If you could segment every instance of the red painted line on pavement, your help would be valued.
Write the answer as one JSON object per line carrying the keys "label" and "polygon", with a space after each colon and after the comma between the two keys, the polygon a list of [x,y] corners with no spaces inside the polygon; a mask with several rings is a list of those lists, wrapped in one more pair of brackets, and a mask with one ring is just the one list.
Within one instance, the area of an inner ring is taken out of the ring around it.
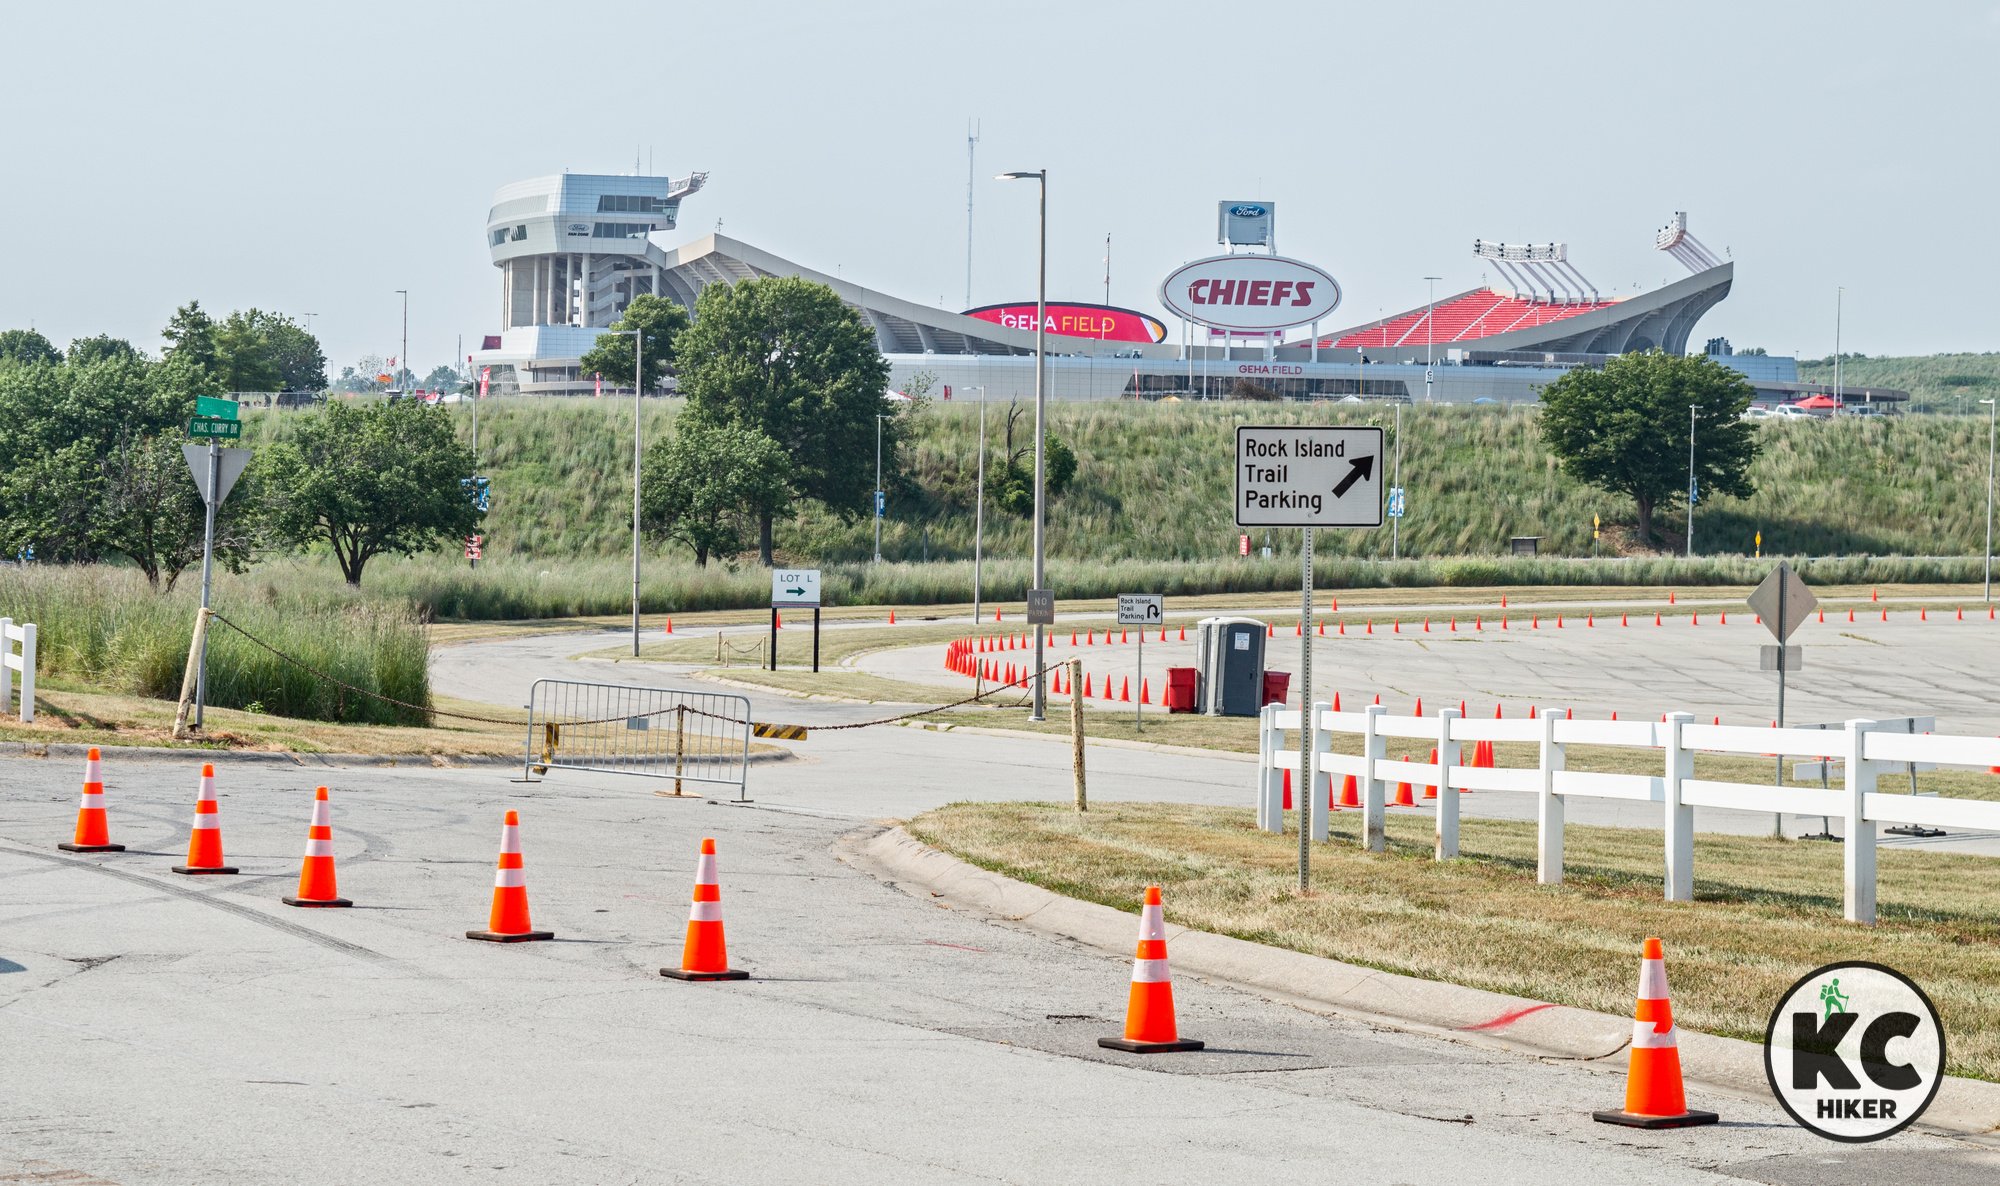
{"label": "red painted line on pavement", "polygon": [[1555,1007],[1549,1003],[1541,1003],[1504,1014],[1481,1023],[1460,1027],[1459,1031],[1480,1031],[1501,1028],[1511,1024],[1532,1013]]}

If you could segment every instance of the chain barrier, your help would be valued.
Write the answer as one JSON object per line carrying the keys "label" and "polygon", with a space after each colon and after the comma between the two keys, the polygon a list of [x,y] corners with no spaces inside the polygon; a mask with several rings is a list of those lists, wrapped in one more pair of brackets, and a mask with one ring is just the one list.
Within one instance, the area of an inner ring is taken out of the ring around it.
{"label": "chain barrier", "polygon": [[[690,707],[668,708],[637,715],[649,717],[678,712],[749,725],[758,737],[805,740],[809,732],[831,732],[894,724],[975,703],[1014,688],[1022,689],[1024,696],[1007,707],[1019,707],[1025,700],[1025,693],[1032,683],[1033,673],[1025,673],[1012,681],[995,683],[990,688],[955,701],[874,720],[830,725],[800,726],[747,721]],[[318,669],[268,643],[211,609],[208,613],[211,620],[225,626],[254,645],[306,673],[355,694],[418,713],[488,724],[519,726],[522,721],[460,712],[410,703],[347,682]],[[548,722],[558,727],[606,724],[633,719],[623,714],[604,718]]]}

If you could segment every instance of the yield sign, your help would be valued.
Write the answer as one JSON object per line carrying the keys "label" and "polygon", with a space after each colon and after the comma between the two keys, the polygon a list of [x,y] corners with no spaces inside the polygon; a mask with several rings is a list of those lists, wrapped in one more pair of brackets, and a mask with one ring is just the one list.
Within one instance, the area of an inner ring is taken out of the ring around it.
{"label": "yield sign", "polygon": [[1782,645],[1818,605],[1816,597],[1787,563],[1782,562],[1747,598],[1748,605],[1759,614],[1765,626]]}
{"label": "yield sign", "polygon": [[219,448],[215,450],[216,463],[214,476],[217,480],[218,490],[210,491],[211,466],[210,461],[210,446],[183,444],[183,453],[198,490],[209,505],[219,508],[230,492],[250,460],[253,450],[246,448]]}

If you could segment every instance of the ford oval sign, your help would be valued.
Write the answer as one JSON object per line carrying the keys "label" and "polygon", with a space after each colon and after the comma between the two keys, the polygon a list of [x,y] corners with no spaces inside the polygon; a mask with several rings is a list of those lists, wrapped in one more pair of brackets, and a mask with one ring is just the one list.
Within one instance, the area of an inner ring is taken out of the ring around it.
{"label": "ford oval sign", "polygon": [[1323,270],[1298,260],[1270,255],[1241,254],[1209,257],[1182,266],[1164,279],[1159,296],[1166,308],[1183,319],[1223,331],[1258,333],[1312,324],[1335,311],[1342,296],[1337,282]]}
{"label": "ford oval sign", "polygon": [[1229,213],[1232,217],[1243,218],[1261,218],[1268,212],[1264,206],[1253,204],[1239,204],[1229,207]]}

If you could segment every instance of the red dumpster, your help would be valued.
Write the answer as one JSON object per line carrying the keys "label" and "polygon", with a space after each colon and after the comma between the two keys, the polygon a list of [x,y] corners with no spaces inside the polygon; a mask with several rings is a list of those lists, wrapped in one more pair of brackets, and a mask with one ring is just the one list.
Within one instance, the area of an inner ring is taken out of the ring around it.
{"label": "red dumpster", "polygon": [[1168,667],[1167,672],[1167,683],[1165,695],[1165,705],[1170,713],[1192,713],[1197,711],[1196,698],[1196,667]]}
{"label": "red dumpster", "polygon": [[1263,676],[1263,697],[1261,703],[1265,705],[1275,704],[1283,706],[1289,690],[1290,672],[1266,671]]}

